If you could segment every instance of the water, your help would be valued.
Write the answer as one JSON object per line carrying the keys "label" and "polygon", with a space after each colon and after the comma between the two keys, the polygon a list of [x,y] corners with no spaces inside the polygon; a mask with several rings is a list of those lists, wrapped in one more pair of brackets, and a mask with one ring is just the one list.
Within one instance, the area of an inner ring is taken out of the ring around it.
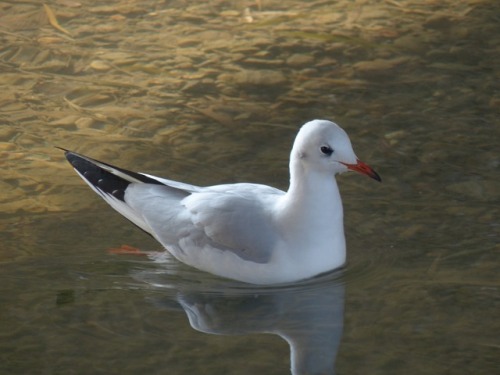
{"label": "water", "polygon": [[[307,2],[214,2],[187,5],[183,2],[86,2],[60,1],[47,4],[58,20],[51,23],[41,3],[0,3],[0,117],[1,187],[0,316],[0,374],[102,373],[203,374],[288,374],[331,373],[344,374],[494,374],[500,367],[498,196],[499,171],[498,76],[499,41],[498,4],[489,1]],[[171,260],[159,265],[142,257],[110,255],[107,249],[127,244],[150,250],[160,250],[159,245],[112,211],[75,175],[55,145],[72,149],[121,166],[202,185],[248,180],[286,188],[288,152],[298,127],[311,118],[328,118],[337,121],[349,132],[358,156],[382,174],[382,185],[356,174],[338,177],[346,212],[345,224],[348,243],[348,265],[343,271],[287,287],[258,289],[202,273]]]}

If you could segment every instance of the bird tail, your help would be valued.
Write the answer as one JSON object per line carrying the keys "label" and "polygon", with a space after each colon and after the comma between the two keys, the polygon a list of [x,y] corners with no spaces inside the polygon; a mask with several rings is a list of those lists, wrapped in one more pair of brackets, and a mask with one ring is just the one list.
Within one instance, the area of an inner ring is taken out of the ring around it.
{"label": "bird tail", "polygon": [[83,180],[114,209],[140,228],[149,234],[152,234],[152,230],[140,214],[131,208],[126,202],[125,195],[126,191],[130,184],[137,183],[142,183],[164,185],[163,183],[155,179],[136,172],[129,171],[88,157],[59,147],[58,148],[63,150],[68,161]]}

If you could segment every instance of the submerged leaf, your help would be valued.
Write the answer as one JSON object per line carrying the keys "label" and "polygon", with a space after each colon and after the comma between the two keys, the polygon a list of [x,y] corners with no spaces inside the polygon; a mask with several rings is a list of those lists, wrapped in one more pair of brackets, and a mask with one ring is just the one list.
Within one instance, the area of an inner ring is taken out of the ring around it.
{"label": "submerged leaf", "polygon": [[47,15],[49,22],[53,27],[62,32],[66,34],[71,35],[69,31],[62,27],[57,20],[55,14],[50,7],[46,4],[44,4],[44,9]]}

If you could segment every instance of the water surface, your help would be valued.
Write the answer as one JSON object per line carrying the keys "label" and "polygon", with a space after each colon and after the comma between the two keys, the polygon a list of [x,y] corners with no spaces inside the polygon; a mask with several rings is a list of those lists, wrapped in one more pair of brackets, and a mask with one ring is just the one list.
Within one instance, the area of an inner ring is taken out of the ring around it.
{"label": "water surface", "polygon": [[[498,113],[499,7],[495,1],[409,1],[360,2],[338,1],[187,2],[129,1],[99,2],[59,0],[48,3],[7,1],[0,4],[0,164],[1,249],[0,254],[0,372],[5,374],[52,373],[133,374],[287,374],[332,373],[345,374],[494,374],[500,369],[499,196]],[[313,118],[329,118],[341,124],[349,133],[358,156],[382,174],[382,185],[356,174],[338,177],[344,203],[349,262],[344,270],[289,287],[256,288],[210,276],[168,259],[160,264],[143,257],[110,255],[107,249],[126,244],[153,251],[161,250],[158,244],[117,215],[80,180],[54,146],[62,146],[120,166],[202,185],[249,180],[286,189],[288,152],[299,125]]]}

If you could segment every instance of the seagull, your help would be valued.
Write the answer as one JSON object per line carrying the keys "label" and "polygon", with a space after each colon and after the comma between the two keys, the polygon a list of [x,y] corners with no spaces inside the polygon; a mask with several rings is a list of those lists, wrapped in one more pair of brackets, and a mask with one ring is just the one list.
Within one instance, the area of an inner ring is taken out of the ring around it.
{"label": "seagull", "polygon": [[65,149],[66,158],[83,180],[113,208],[155,239],[172,255],[180,261],[198,269],[223,277],[248,283],[264,285],[296,282],[343,267],[346,260],[346,245],[344,233],[342,202],[335,176],[348,171],[355,171],[381,182],[379,175],[370,167],[358,159],[354,152],[348,135],[340,126],[328,120],[314,120],[302,125],[296,137],[290,155],[290,184],[287,192],[266,185],[250,183],[225,184],[202,187],[123,169]]}

